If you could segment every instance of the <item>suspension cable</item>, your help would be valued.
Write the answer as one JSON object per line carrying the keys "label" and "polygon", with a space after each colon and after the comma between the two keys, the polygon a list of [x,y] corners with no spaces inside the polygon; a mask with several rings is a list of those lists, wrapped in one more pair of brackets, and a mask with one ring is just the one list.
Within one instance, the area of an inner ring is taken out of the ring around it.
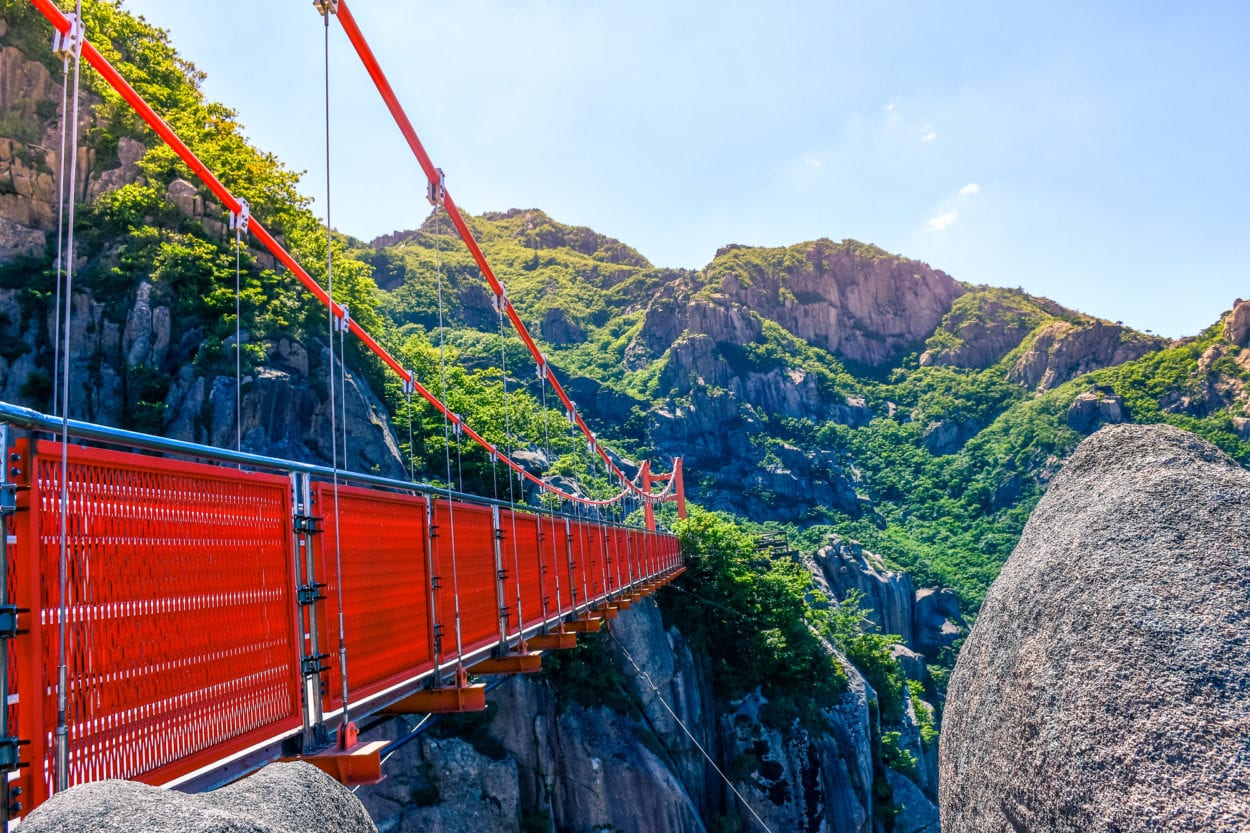
{"label": "suspension cable", "polygon": [[649,674],[643,670],[610,629],[609,635],[613,642],[636,672],[640,680],[648,686],[656,698],[738,799],[767,833],[772,833],[771,829],[759,814],[731,781],[661,694],[659,688],[652,680]]}
{"label": "suspension cable", "polygon": [[[504,300],[504,311],[524,344],[536,361],[541,364],[546,360],[515,307],[507,298],[504,289],[452,197],[443,189],[441,169],[436,168],[422,144],[386,76],[358,26],[346,0],[340,0],[339,5],[339,21],[432,187],[437,183],[442,196],[441,202],[449,218],[494,294]],[[553,390],[568,410],[575,428],[579,428],[596,447],[610,473],[620,474],[619,468],[612,462],[606,449],[596,442],[593,432],[577,412],[563,385],[553,374],[551,381]],[[637,490],[635,485],[626,480],[626,491]]]}
{"label": "suspension cable", "polygon": [[[91,43],[80,43],[81,54],[100,74],[230,211],[237,211],[240,202],[202,162],[142,97]],[[249,232],[320,301],[328,307],[332,315],[343,317],[330,296],[260,222],[252,222]],[[432,186],[439,183],[440,202],[493,289],[503,290],[495,277],[453,201],[441,186],[441,172],[432,166],[422,152],[422,165]],[[375,81],[390,89],[361,37],[344,0],[317,0],[317,7],[330,6],[338,15],[359,53],[370,58],[366,62]],[[411,374],[357,322],[344,320],[352,332],[395,373],[406,381],[413,381]],[[553,375],[550,381],[553,390],[565,405],[573,426],[589,436],[593,436],[559,381]],[[36,6],[60,33],[67,33],[72,27],[70,18],[61,13],[49,0],[34,0]],[[508,301],[505,312],[531,354],[541,354],[513,305]],[[452,414],[460,430],[490,453],[497,453],[492,444]],[[505,463],[522,477],[549,491],[556,489],[511,460],[505,458]],[[415,390],[440,412],[446,411],[446,405],[418,383]],[[405,133],[414,149],[420,145],[409,128]],[[588,499],[561,493],[562,500],[580,502]],[[625,491],[638,490],[637,485],[627,481]],[[605,504],[622,498],[621,494],[602,500]],[[403,112],[392,109],[398,118]],[[609,469],[616,466],[608,460]],[[599,446],[601,455],[607,453]]]}
{"label": "suspension cable", "polygon": [[[335,356],[334,338],[336,330],[346,329],[349,320],[347,308],[341,307],[341,321],[335,310],[334,296],[331,179],[331,121],[330,88],[329,22],[333,3],[325,2],[317,5],[324,22],[324,107],[326,186],[326,247],[327,293],[329,297],[329,360],[328,377],[330,392],[333,500],[334,504],[335,556],[338,617],[338,653],[343,715],[341,724],[340,743],[347,737],[346,729],[350,722],[342,563],[339,479],[340,460],[338,442],[338,418],[336,409]],[[346,463],[346,413],[344,408],[344,437],[343,462]],[[341,373],[345,374],[345,356],[340,352],[339,361],[344,366]]]}
{"label": "suspension cable", "polygon": [[53,340],[54,351],[53,364],[53,388],[52,415],[60,415],[60,349],[62,313],[62,285],[65,269],[63,244],[64,240],[66,142],[68,109],[69,65],[70,53],[66,52],[63,57],[63,84],[60,114],[61,127],[60,150],[58,161],[58,217],[54,331]]}
{"label": "suspension cable", "polygon": [[[505,433],[507,452],[510,459],[514,454],[508,385],[506,350],[502,298],[497,311],[500,340],[502,392],[504,409]],[[513,552],[518,633],[523,632],[523,616],[519,558],[519,543],[517,539],[516,512],[516,503],[511,469],[509,469],[509,514],[511,529],[511,539]]]}
{"label": "suspension cable", "polygon": [[[548,475],[552,464],[549,421],[550,415],[548,410],[546,368],[545,362],[538,370],[541,392],[541,410],[544,441],[544,453]],[[540,503],[540,531],[541,529],[541,509],[545,503],[552,543],[553,562],[558,564],[555,506],[548,492],[540,492],[538,496]],[[541,544],[540,540],[539,553],[540,594],[542,599],[542,616],[545,626],[549,608],[544,579],[546,571],[544,567]],[[560,572],[558,568],[554,572],[556,606],[559,612],[560,585],[559,578]]]}
{"label": "suspension cable", "polygon": [[[61,355],[63,364],[61,381],[62,385],[59,559],[57,709],[57,721],[54,738],[56,760],[55,773],[55,791],[63,791],[69,786],[68,685],[67,658],[68,581],[69,560],[68,547],[69,485],[68,443],[70,359],[70,344],[74,258],[74,228],[80,95],[80,65],[82,38],[82,19],[81,0],[77,1],[73,32],[70,36],[69,53],[73,60],[73,95],[69,145],[70,157],[69,183],[61,186],[66,202],[67,247],[64,265],[66,314]],[[66,119],[62,113],[63,138]]]}
{"label": "suspension cable", "polygon": [[[452,497],[451,435],[448,412],[443,410],[443,425],[451,554],[454,623],[458,673],[461,668],[460,662],[463,651],[455,535],[454,504]],[[435,198],[436,248],[436,281],[438,310],[441,395],[443,402],[447,402],[448,392],[443,287],[441,268],[441,239],[439,235],[440,206]],[[457,469],[462,479],[459,444],[460,420],[456,420],[457,450]],[[431,195],[437,197],[432,190]]]}
{"label": "suspension cable", "polygon": [[411,385],[405,385],[406,405],[408,436],[408,449],[410,480],[415,482],[415,454],[413,424],[413,414],[412,399],[413,391]]}
{"label": "suspension cable", "polygon": [[241,253],[242,246],[243,219],[241,215],[236,215],[233,223],[235,230],[235,245],[236,263],[235,286],[235,320],[236,386],[235,393],[236,451],[241,451],[241,386],[242,382],[241,365]]}

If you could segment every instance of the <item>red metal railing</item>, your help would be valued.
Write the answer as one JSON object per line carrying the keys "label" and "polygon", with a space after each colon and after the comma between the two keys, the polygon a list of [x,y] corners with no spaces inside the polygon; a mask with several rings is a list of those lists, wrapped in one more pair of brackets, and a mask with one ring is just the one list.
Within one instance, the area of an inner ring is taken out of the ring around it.
{"label": "red metal railing", "polygon": [[[111,777],[165,784],[299,734],[307,719],[305,605],[316,605],[320,651],[333,656],[337,649],[340,583],[352,717],[373,712],[429,683],[439,661],[444,669],[520,647],[520,640],[638,585],[673,576],[679,564],[675,537],[668,535],[446,498],[348,485],[333,486],[313,483],[311,508],[319,520],[312,553],[318,587],[310,597],[297,543],[296,478],[75,445],[68,449],[66,642],[70,785]],[[26,767],[17,774],[27,812],[53,792],[59,624],[61,444],[20,440],[10,451],[17,484],[16,512],[6,519],[10,599],[23,611],[9,653],[10,713]],[[330,658],[317,676],[325,685],[324,709],[333,716],[341,706],[339,665]]]}
{"label": "red metal railing", "polygon": [[[67,687],[71,784],[106,778],[136,778],[152,782],[166,781],[246,747],[264,735],[293,730],[300,722],[299,669],[290,662],[296,647],[290,551],[290,488],[286,478],[74,446],[69,449],[66,623]],[[16,638],[18,735],[30,741],[24,791],[36,804],[51,789],[51,734],[56,722],[59,614],[61,454],[59,443],[21,443],[16,446],[21,471],[13,564],[16,605],[25,611],[26,633]]]}

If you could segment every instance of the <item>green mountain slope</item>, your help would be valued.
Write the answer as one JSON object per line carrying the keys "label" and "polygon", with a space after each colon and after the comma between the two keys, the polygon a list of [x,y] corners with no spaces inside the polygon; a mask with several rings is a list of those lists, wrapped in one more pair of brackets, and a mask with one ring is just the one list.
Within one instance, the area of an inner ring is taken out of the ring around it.
{"label": "green mountain slope", "polygon": [[[600,428],[630,448],[650,447],[685,456],[692,497],[707,506],[789,526],[814,548],[830,528],[860,540],[925,581],[953,587],[975,607],[1049,480],[1082,436],[1106,421],[1166,421],[1195,431],[1250,462],[1245,413],[1249,358],[1241,335],[1217,325],[1199,337],[1172,344],[1017,290],[964,285],[929,267],[854,241],[817,241],[780,249],[726,246],[704,270],[657,270],[626,247],[529,210],[481,216],[473,223],[499,275]],[[435,237],[431,220],[418,232],[385,239],[355,252],[368,263],[389,265],[383,309],[399,329],[437,339],[432,274],[437,258],[447,284],[447,339],[468,367],[486,363],[499,348],[495,316],[463,249],[445,232]]]}

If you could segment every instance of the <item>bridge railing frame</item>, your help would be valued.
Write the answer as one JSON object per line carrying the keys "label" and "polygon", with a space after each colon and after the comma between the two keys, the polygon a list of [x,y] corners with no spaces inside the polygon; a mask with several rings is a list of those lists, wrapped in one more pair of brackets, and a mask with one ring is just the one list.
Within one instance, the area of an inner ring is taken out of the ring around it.
{"label": "bridge railing frame", "polygon": [[[223,759],[196,752],[197,767],[164,765],[148,771],[93,765],[94,777],[132,777],[191,791],[223,784],[283,754],[309,754],[329,742],[332,726],[345,720],[342,698],[322,692],[323,684],[334,681],[335,663],[321,663],[338,634],[330,611],[338,609],[326,585],[347,580],[325,556],[334,541],[324,534],[328,481],[337,473],[343,498],[375,499],[395,507],[420,531],[411,566],[423,583],[415,592],[422,600],[414,609],[426,642],[414,664],[392,674],[377,672],[352,693],[352,718],[377,712],[434,683],[463,678],[463,669],[475,662],[519,649],[528,638],[560,629],[568,619],[584,619],[617,598],[652,586],[679,568],[674,541],[657,541],[657,533],[578,517],[550,509],[519,506],[423,484],[222,449],[70,420],[67,434],[79,445],[94,443],[92,449],[70,446],[71,459],[99,458],[110,461],[227,479],[263,481],[270,490],[281,483],[285,531],[281,537],[283,586],[269,588],[289,601],[290,699],[298,707],[273,724],[274,734],[232,747]],[[45,530],[41,542],[32,531],[35,521],[18,516],[37,496],[46,516],[53,514],[50,490],[60,484],[49,460],[60,455],[60,445],[38,436],[59,434],[61,419],[0,402],[0,445],[6,456],[0,496],[19,494],[4,518],[6,544],[0,555],[0,574],[24,583],[22,624],[27,634],[44,629],[54,640],[57,609],[39,609],[41,582],[56,580],[39,572],[60,543]],[[41,724],[29,701],[41,698],[37,678],[46,680],[46,648],[14,650],[2,628],[11,607],[15,627],[18,616],[6,581],[0,581],[0,695],[11,690],[17,663],[17,707],[23,739],[35,744],[22,748],[5,724],[10,713],[0,714],[0,761],[29,764],[10,776],[10,785],[23,787],[22,814],[49,796],[54,782],[46,710]],[[484,516],[491,541],[489,603],[494,606],[496,622],[485,635],[479,624],[459,653],[449,642],[451,628],[437,595],[452,590],[449,579],[439,591],[438,518],[453,511]],[[48,482],[32,484],[32,458],[40,454]],[[10,447],[26,448],[23,461],[9,461]],[[512,575],[514,558],[535,560]],[[79,624],[93,614],[76,611],[71,615]],[[106,449],[158,452],[160,457]],[[372,568],[356,560],[357,575]],[[79,756],[70,771],[85,771]]]}

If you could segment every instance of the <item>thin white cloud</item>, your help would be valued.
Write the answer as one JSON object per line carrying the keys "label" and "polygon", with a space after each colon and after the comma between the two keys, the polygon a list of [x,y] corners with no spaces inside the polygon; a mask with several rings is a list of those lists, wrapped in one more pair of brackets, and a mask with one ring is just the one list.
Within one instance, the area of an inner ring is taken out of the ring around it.
{"label": "thin white cloud", "polygon": [[958,218],[958,213],[954,211],[948,211],[937,215],[928,221],[928,227],[931,231],[940,232],[954,223]]}
{"label": "thin white cloud", "polygon": [[810,169],[817,170],[823,167],[821,161],[812,157],[805,157],[803,161]]}
{"label": "thin white cloud", "polygon": [[921,141],[926,143],[931,142],[937,139],[938,135],[936,131],[931,129],[929,129],[920,136]]}
{"label": "thin white cloud", "polygon": [[895,107],[895,104],[891,102],[886,104],[883,108],[888,112],[893,111]]}
{"label": "thin white cloud", "polygon": [[973,182],[966,185],[960,189],[959,193],[964,196],[973,196],[979,194],[981,189],[977,183]]}

